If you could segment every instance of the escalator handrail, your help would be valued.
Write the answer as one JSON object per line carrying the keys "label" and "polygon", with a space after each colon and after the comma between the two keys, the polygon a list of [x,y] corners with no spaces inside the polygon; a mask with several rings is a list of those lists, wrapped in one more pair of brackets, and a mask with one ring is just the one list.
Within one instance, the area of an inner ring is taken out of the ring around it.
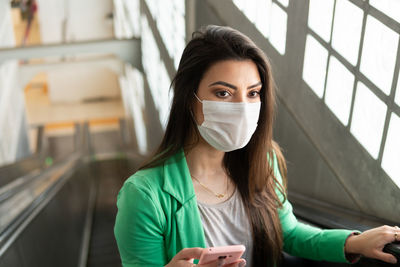
{"label": "escalator handrail", "polygon": [[[14,181],[21,179],[27,183],[16,182],[14,185],[10,182],[8,190],[4,190],[0,191],[0,212],[2,207],[7,207],[6,204],[11,203],[12,197],[23,193],[37,182],[44,181],[49,178],[50,182],[42,188],[40,193],[32,198],[30,202],[8,221],[7,220],[2,229],[0,224],[0,259],[7,250],[25,228],[57,193],[76,169],[87,159],[86,156],[89,150],[89,128],[87,123],[84,123],[82,128],[76,125],[75,140],[75,151],[62,160],[43,170],[38,174],[33,170],[13,180]],[[19,164],[15,163],[16,167]],[[31,188],[33,191],[35,188]]]}

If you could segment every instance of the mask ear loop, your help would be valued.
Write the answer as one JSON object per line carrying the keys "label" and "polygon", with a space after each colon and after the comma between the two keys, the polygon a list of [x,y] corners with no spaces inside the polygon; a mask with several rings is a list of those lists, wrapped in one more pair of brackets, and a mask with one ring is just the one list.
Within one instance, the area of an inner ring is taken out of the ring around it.
{"label": "mask ear loop", "polygon": [[[192,109],[190,109],[190,112],[193,119],[197,126],[198,125],[200,125],[196,122],[198,121],[196,120],[194,115]],[[194,95],[199,102],[202,103],[202,102],[198,97],[194,91]]]}
{"label": "mask ear loop", "polygon": [[197,95],[196,94],[195,92],[194,95],[199,102],[202,103],[203,103],[203,101],[199,99]]}

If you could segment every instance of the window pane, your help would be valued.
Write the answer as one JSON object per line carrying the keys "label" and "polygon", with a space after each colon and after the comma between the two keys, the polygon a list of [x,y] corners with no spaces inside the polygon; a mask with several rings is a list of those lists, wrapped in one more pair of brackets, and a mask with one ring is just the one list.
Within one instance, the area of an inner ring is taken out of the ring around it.
{"label": "window pane", "polygon": [[160,61],[159,64],[158,68],[159,76],[158,83],[159,81],[158,88],[159,88],[158,97],[160,102],[158,107],[157,107],[159,111],[159,116],[161,124],[164,129],[165,130],[168,120],[169,113],[171,105],[172,95],[173,94],[170,94],[169,86],[171,82],[167,71],[164,62]]}
{"label": "window pane", "polygon": [[399,139],[400,133],[400,117],[393,113],[392,113],[389,126],[385,147],[382,160],[382,167],[398,186],[399,188],[400,186],[400,137]]}
{"label": "window pane", "polygon": [[354,75],[342,64],[334,57],[331,55],[329,65],[328,76],[325,100],[327,105],[344,125],[348,124],[349,115],[350,111],[352,96],[354,80]]}
{"label": "window pane", "polygon": [[257,11],[257,18],[255,24],[259,31],[267,38],[269,37],[270,20],[271,14],[271,7],[272,3],[271,0],[257,0],[258,4]]}
{"label": "window pane", "polygon": [[363,16],[363,11],[359,8],[347,0],[337,0],[336,4],[332,40],[332,47],[336,50],[346,58],[351,64],[356,65],[358,57],[359,45],[361,33]]}
{"label": "window pane", "polygon": [[244,0],[233,0],[234,4],[241,10],[243,11],[246,3]]}
{"label": "window pane", "polygon": [[285,54],[286,41],[287,21],[287,16],[286,12],[279,7],[279,6],[274,3],[273,2],[271,9],[271,20],[270,35],[269,39],[271,43],[280,54],[283,55]]}
{"label": "window pane", "polygon": [[320,98],[322,98],[324,91],[324,87],[326,72],[326,66],[327,62],[328,52],[317,40],[310,35],[308,35],[306,40],[306,44],[304,60],[303,73],[303,79]]}
{"label": "window pane", "polygon": [[396,104],[400,106],[400,72],[399,74],[397,84],[396,94],[395,97],[395,102],[398,103]]}
{"label": "window pane", "polygon": [[399,23],[400,21],[400,1],[398,0],[370,0],[370,4],[389,16],[398,21]]}
{"label": "window pane", "polygon": [[398,34],[393,31],[374,18],[369,15],[367,19],[363,50],[361,60],[360,70],[385,93],[389,94],[390,92],[393,76],[398,43]]}
{"label": "window pane", "polygon": [[383,130],[386,113],[386,105],[369,89],[362,83],[358,81],[357,87],[351,128],[351,132],[371,155],[373,158],[377,159],[379,152]]}
{"label": "window pane", "polygon": [[257,7],[255,2],[253,1],[247,1],[244,7],[246,9],[242,10],[244,11],[244,13],[252,23],[255,23],[257,14]]}
{"label": "window pane", "polygon": [[289,3],[289,0],[278,0],[278,2],[280,2],[283,6],[288,7]]}
{"label": "window pane", "polygon": [[308,26],[316,33],[323,38],[327,42],[331,41],[330,40],[331,26],[332,22],[333,10],[334,0],[323,0],[325,1],[317,0],[310,0],[309,5]]}

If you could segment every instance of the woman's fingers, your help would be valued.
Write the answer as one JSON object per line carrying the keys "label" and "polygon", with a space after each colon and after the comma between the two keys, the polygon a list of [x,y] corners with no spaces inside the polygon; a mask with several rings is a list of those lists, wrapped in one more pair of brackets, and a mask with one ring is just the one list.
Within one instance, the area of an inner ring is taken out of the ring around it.
{"label": "woman's fingers", "polygon": [[183,249],[175,255],[176,260],[184,260],[199,259],[203,249],[201,248],[195,247],[197,248],[185,248]]}
{"label": "woman's fingers", "polygon": [[224,265],[224,267],[242,267],[246,266],[246,260],[244,259],[240,259],[240,260],[234,263],[228,264],[229,265]]}
{"label": "woman's fingers", "polygon": [[233,263],[227,264],[225,264],[225,259],[220,259],[215,261],[214,261],[210,263],[203,265],[196,265],[199,267],[243,267],[247,264],[246,263],[245,259],[241,259]]}
{"label": "woman's fingers", "polygon": [[216,260],[206,264],[197,265],[195,266],[202,267],[224,267],[228,265],[225,265],[225,259],[221,259],[223,258]]}
{"label": "woman's fingers", "polygon": [[397,262],[396,256],[395,258],[392,254],[391,254],[380,251],[378,251],[376,257],[376,258],[389,263],[396,264]]}

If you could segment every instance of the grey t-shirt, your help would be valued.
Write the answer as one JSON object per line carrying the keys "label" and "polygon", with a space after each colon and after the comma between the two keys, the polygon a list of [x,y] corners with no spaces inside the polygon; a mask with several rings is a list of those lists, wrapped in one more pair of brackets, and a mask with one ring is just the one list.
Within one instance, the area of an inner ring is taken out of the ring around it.
{"label": "grey t-shirt", "polygon": [[197,201],[202,221],[207,246],[210,247],[218,246],[235,245],[241,244],[245,246],[246,250],[242,257],[246,260],[247,266],[251,266],[251,260],[253,243],[250,224],[241,196],[236,188],[231,197],[222,203],[214,204],[207,204]]}

